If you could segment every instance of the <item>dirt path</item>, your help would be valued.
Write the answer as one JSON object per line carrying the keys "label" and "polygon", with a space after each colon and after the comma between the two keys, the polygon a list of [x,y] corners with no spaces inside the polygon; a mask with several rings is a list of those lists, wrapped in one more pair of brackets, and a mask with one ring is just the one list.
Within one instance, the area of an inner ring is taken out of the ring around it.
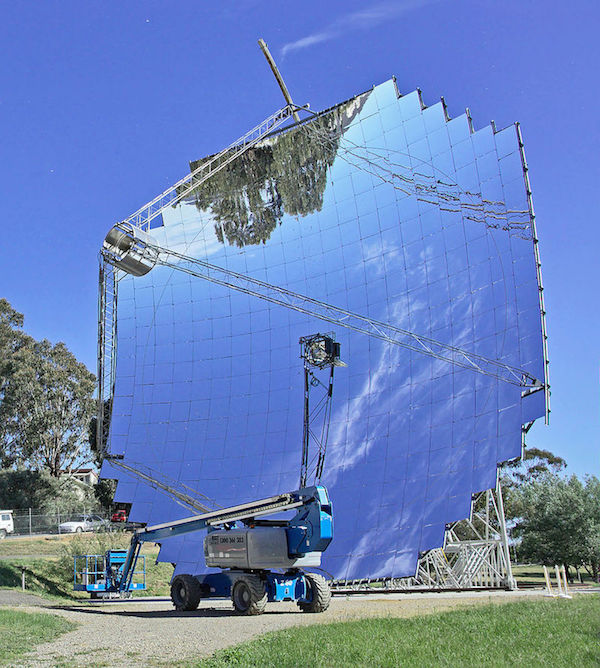
{"label": "dirt path", "polygon": [[19,661],[19,666],[132,666],[165,665],[208,656],[218,649],[243,642],[268,631],[309,624],[351,620],[366,617],[406,617],[432,613],[463,606],[479,605],[492,602],[500,604],[532,596],[540,596],[539,592],[483,593],[472,594],[414,594],[392,595],[363,598],[334,598],[328,611],[319,615],[301,614],[293,603],[269,604],[266,614],[256,617],[232,616],[230,601],[216,601],[204,604],[196,611],[184,614],[174,611],[169,600],[161,599],[108,603],[102,602],[78,606],[58,607],[46,604],[43,608],[79,624],[79,628],[62,636],[57,640],[40,646],[33,652]]}

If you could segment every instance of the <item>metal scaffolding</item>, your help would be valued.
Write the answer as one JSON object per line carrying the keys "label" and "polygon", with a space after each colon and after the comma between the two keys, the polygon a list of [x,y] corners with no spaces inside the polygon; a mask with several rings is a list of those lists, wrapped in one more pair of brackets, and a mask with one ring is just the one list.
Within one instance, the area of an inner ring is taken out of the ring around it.
{"label": "metal scaffolding", "polygon": [[420,557],[415,576],[404,578],[384,578],[355,581],[335,581],[332,590],[340,592],[371,593],[382,590],[387,591],[425,591],[485,589],[516,589],[516,583],[512,574],[501,487],[499,480],[495,488],[473,495],[470,518],[455,522],[447,527],[443,547],[430,550]]}

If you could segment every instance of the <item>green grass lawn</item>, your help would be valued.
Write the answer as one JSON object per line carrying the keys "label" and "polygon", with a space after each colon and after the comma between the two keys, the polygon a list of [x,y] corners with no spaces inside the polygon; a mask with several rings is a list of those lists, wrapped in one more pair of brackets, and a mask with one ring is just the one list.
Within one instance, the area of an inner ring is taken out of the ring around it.
{"label": "green grass lawn", "polygon": [[10,537],[0,541],[0,556],[4,557],[9,556],[22,555],[26,554],[38,557],[48,556],[49,557],[56,556],[60,553],[61,546],[67,543],[76,537],[76,534],[69,535],[46,537]]}
{"label": "green grass lawn", "polygon": [[600,666],[600,595],[578,595],[574,600],[558,600],[554,599],[485,606],[406,619],[387,618],[295,628],[267,634],[254,641],[218,652],[211,658],[192,665],[204,668],[216,668],[224,666],[271,666],[279,668],[346,666],[419,666],[576,666]]}
{"label": "green grass lawn", "polygon": [[6,609],[0,609],[0,663],[5,664],[33,649],[39,644],[50,641],[62,634],[75,628],[76,624],[55,615],[44,613],[27,613],[19,611]]}
{"label": "green grass lawn", "polygon": [[[87,592],[73,592],[73,556],[83,554],[103,554],[109,549],[120,549],[128,547],[132,534],[121,532],[114,533],[94,533],[48,538],[23,538],[0,541],[0,555],[6,557],[0,561],[0,587],[21,588],[21,567],[25,567],[26,592],[53,598],[87,600],[91,597]],[[147,590],[134,595],[163,596],[169,595],[171,578],[173,569],[170,564],[154,563],[159,549],[153,545],[146,545],[141,552],[146,556],[146,576]],[[23,557],[18,555],[37,555]]]}
{"label": "green grass lawn", "polygon": [[[90,533],[45,537],[23,537],[0,540],[0,572],[0,587],[21,588],[21,566],[26,567],[26,585],[29,592],[45,596],[82,600],[89,599],[88,593],[72,591],[73,573],[73,556],[80,554],[103,554],[106,550],[114,548],[126,548],[131,538],[131,533],[119,531],[106,533]],[[168,596],[170,592],[170,581],[173,570],[171,564],[154,564],[159,549],[152,544],[143,546],[142,554],[146,556],[147,588],[145,595],[153,596]],[[518,582],[536,584],[543,588],[544,582],[542,566],[533,565],[519,565],[513,567],[514,574]],[[590,577],[583,573],[585,584],[593,584]],[[373,588],[380,589],[382,584],[376,583]],[[141,591],[134,596],[144,595]]]}

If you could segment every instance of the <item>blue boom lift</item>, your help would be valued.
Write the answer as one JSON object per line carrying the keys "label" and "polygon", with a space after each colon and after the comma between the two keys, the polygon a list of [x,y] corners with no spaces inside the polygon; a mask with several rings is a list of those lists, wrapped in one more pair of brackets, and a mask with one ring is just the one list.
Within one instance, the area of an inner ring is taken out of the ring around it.
{"label": "blue boom lift", "polygon": [[[314,486],[260,500],[135,530],[128,551],[109,551],[106,556],[106,572],[93,589],[85,587],[88,591],[127,595],[131,590],[145,588],[134,580],[141,547],[145,542],[159,542],[168,538],[205,529],[204,552],[206,566],[220,568],[220,572],[199,575],[177,574],[171,582],[171,598],[176,610],[195,610],[201,599],[231,597],[236,612],[247,615],[262,614],[268,601],[295,601],[303,612],[323,612],[329,605],[331,593],[325,578],[317,573],[303,571],[304,567],[320,567],[322,553],[329,545],[333,536],[332,508],[326,489],[321,486]],[[290,519],[265,519],[265,516],[293,510],[296,514]]]}

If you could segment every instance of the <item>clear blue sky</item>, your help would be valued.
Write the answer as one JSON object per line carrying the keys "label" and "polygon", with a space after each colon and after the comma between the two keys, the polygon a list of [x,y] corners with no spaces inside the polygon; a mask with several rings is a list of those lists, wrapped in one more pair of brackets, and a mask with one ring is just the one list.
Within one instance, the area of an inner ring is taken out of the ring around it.
{"label": "clear blue sky", "polygon": [[552,391],[551,425],[536,424],[528,442],[566,457],[571,472],[600,474],[598,264],[600,241],[597,203],[600,145],[597,116],[600,5],[589,0],[451,0],[339,1],[293,3],[246,0],[217,3],[184,1],[106,2],[32,0],[1,5],[0,128],[4,220],[0,253],[0,294],[26,316],[26,329],[36,337],[62,341],[94,371],[96,362],[97,254],[106,231],[186,173],[189,161],[219,150],[282,105],[282,97],[255,41],[263,36],[277,60],[295,100],[321,110],[396,75],[402,93],[420,87],[428,105],[444,96],[454,117],[469,107],[477,128],[494,119],[499,127],[521,120],[536,210],[546,300]]}

